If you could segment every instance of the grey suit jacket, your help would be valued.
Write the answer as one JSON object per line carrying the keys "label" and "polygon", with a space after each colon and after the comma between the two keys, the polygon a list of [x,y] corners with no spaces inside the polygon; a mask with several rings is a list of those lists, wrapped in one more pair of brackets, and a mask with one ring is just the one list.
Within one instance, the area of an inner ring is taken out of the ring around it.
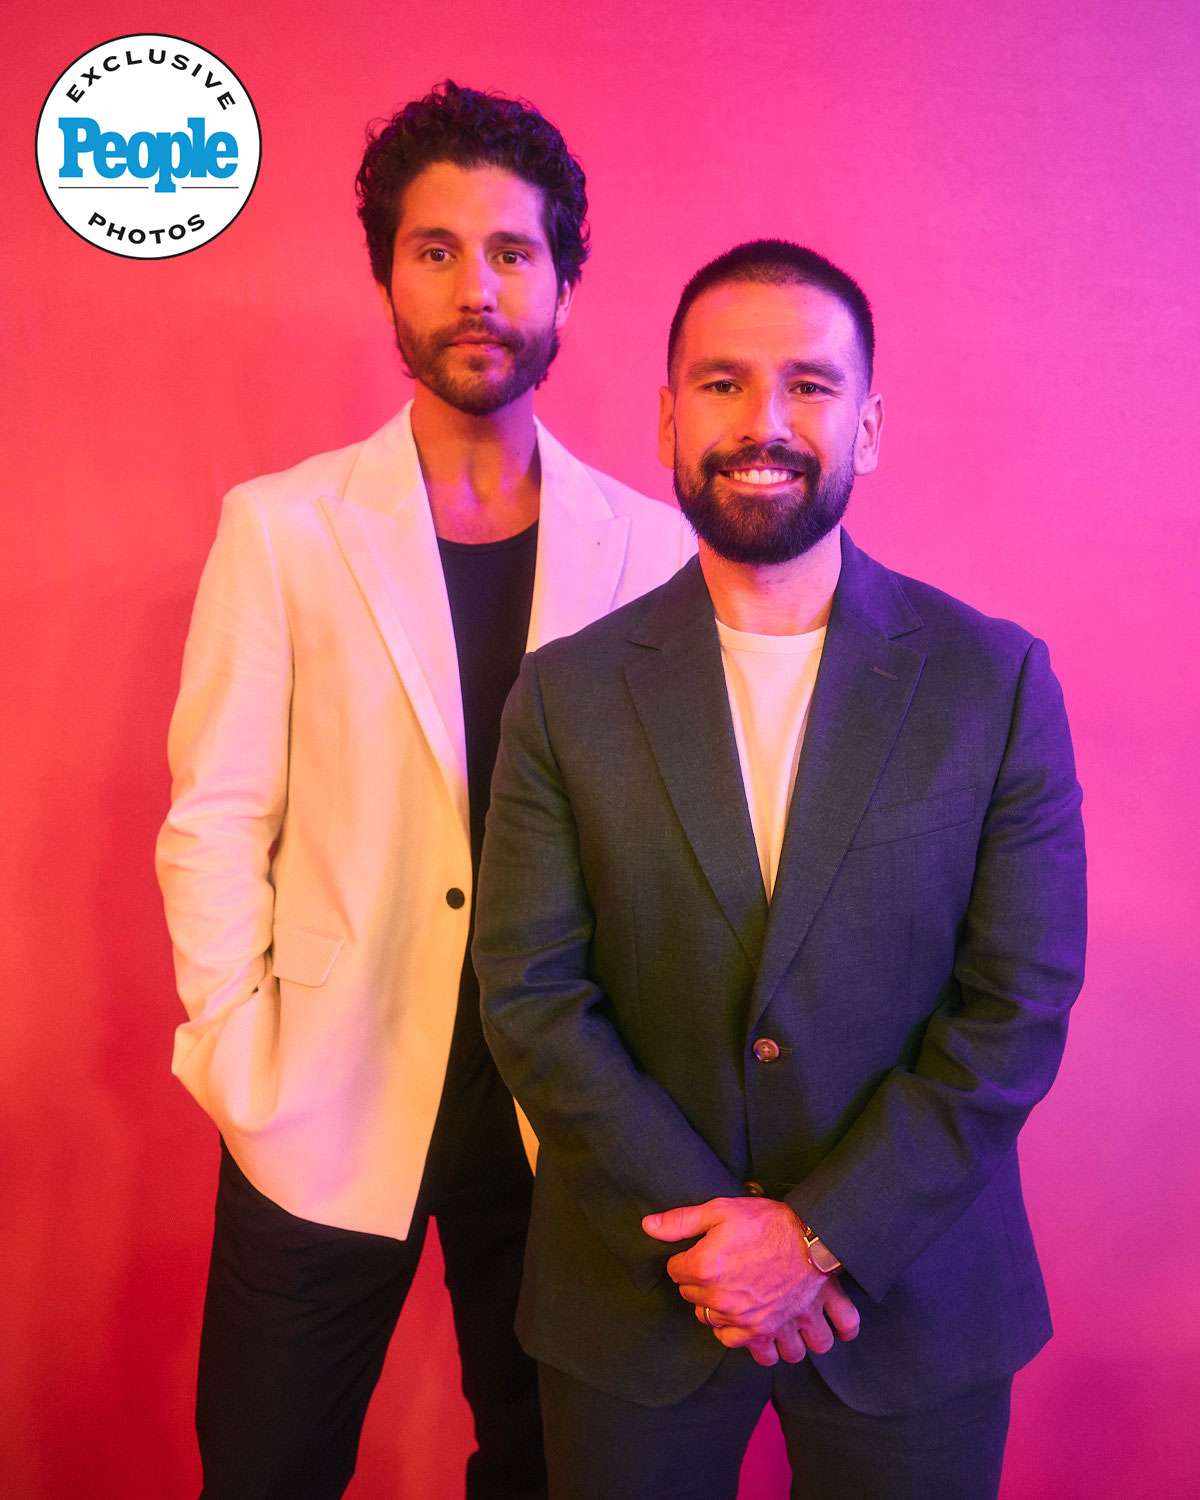
{"label": "grey suit jacket", "polygon": [[[1049,1312],[1021,1195],[1015,1142],[1024,1118],[1053,1081],[1082,974],[1085,916],[1081,806],[1062,697],[1040,640],[875,563],[847,539],[772,900],[766,901],[739,767],[711,602],[695,560],[646,597],[527,658],[506,710],[480,879],[475,947],[486,1033],[503,1074],[542,1141],[518,1330],[529,1353],[598,1387],[649,1405],[676,1401],[699,1386],[724,1354],[663,1273],[671,1250],[640,1230],[643,1213],[743,1192],[751,1178],[790,1203],[844,1261],[846,1286],[862,1314],[861,1336],[816,1361],[830,1388],[857,1409],[888,1414],[936,1402],[1022,1366],[1050,1335]],[[752,1043],[765,1035],[780,1044],[777,1061],[758,1062]]]}

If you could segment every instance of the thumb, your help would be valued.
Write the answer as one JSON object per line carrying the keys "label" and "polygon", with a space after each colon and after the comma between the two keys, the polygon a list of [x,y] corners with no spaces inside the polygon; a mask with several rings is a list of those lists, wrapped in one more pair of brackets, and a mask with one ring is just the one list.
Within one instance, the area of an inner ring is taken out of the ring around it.
{"label": "thumb", "polygon": [[648,1214],[641,1220],[643,1230],[651,1237],[661,1241],[671,1242],[703,1235],[722,1221],[723,1216],[718,1199],[703,1204],[675,1208],[659,1213]]}

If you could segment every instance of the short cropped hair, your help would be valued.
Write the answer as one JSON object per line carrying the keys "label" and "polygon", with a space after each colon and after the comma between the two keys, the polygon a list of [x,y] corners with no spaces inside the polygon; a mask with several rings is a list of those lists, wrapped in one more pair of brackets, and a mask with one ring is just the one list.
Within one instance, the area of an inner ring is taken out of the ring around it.
{"label": "short cropped hair", "polygon": [[700,268],[685,285],[670,327],[667,351],[668,372],[672,370],[684,321],[691,306],[701,294],[717,285],[740,282],[813,285],[833,295],[846,307],[856,326],[868,388],[872,379],[875,348],[874,320],[868,299],[857,282],[816,251],[782,239],[761,239],[740,244]]}
{"label": "short cropped hair", "polygon": [[395,235],[405,188],[430,164],[447,161],[465,169],[489,166],[505,169],[542,191],[543,223],[560,285],[576,285],[589,251],[586,182],[580,163],[570,154],[560,132],[527,102],[461,87],[448,78],[424,97],[407,104],[390,118],[369,127],[365,153],[356,180],[358,215],[364,227],[373,277],[382,286],[390,283]]}

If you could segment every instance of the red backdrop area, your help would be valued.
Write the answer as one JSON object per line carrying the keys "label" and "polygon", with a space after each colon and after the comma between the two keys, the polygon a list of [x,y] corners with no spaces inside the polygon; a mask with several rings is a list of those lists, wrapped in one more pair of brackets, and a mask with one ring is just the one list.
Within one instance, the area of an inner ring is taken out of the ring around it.
{"label": "red backdrop area", "polygon": [[[887,419],[881,472],[858,485],[850,526],[869,551],[1047,637],[1068,698],[1087,797],[1093,928],[1090,974],[1058,1085],[1023,1135],[1029,1197],[1057,1316],[1058,1338],[1018,1381],[1004,1500],[1195,1494],[1200,1327],[1190,1255],[1196,1224],[1195,677],[1197,290],[1197,9],[1185,0],[831,5],[603,0],[587,7],[364,5],[88,4],[28,9],[7,50],[3,145],[6,374],[3,587],[4,984],[0,1100],[5,1132],[0,1490],[8,1497],[184,1497],[199,1488],[189,1413],[216,1162],[214,1133],[166,1070],[178,1010],[150,853],[168,796],[163,744],[192,593],[228,485],[366,434],[398,406],[406,392],[372,289],[351,195],[365,122],[446,77],[529,96],[561,127],[589,173],[595,248],[541,413],[577,453],[653,493],[669,493],[652,445],[665,330],[682,280],[706,258],[744,237],[778,233],[815,245],[859,276],[876,304]],[[33,129],[46,90],[72,58],[103,39],[152,28],[206,45],[241,74],[263,121],[263,167],[255,195],[234,227],[195,254],[153,264],[108,257],[74,237],[53,215],[33,174]],[[435,1254],[424,1265],[364,1436],[358,1497],[454,1497],[469,1437]],[[785,1493],[779,1438],[765,1422],[745,1466],[744,1497]]]}

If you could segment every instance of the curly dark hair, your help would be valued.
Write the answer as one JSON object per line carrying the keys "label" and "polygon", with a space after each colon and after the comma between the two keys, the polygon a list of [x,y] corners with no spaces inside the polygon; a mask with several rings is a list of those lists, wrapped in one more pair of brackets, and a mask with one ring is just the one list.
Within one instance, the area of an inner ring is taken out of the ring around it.
{"label": "curly dark hair", "polygon": [[377,282],[386,286],[390,281],[394,240],[404,188],[424,169],[435,162],[450,162],[464,168],[491,166],[503,168],[543,191],[543,221],[560,285],[576,285],[589,252],[586,183],[582,167],[569,152],[560,132],[527,102],[461,87],[447,78],[423,98],[408,103],[387,122],[375,122],[368,130],[367,147],[355,182],[359,216],[365,231],[372,272]]}

